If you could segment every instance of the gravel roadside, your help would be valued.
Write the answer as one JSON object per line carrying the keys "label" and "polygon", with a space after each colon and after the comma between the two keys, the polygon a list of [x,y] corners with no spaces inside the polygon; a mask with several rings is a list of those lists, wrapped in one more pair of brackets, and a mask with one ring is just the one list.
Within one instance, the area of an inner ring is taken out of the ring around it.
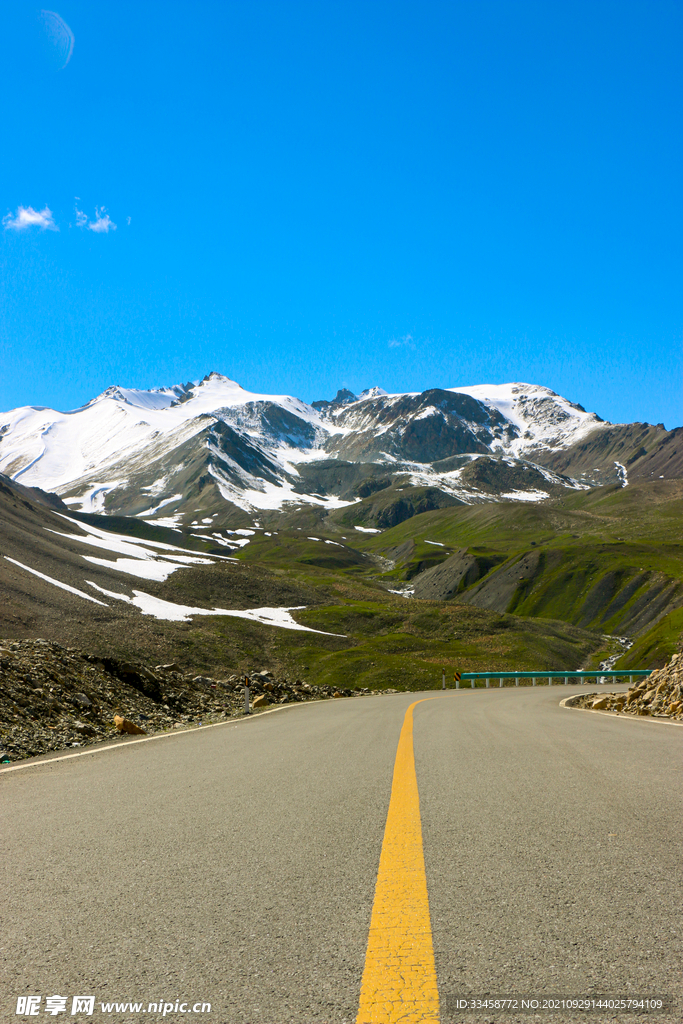
{"label": "gravel roadside", "polygon": [[[72,747],[81,747],[124,734],[148,734],[194,724],[207,724],[244,714],[244,677],[233,676],[222,680],[184,673],[177,664],[149,666],[112,657],[99,657],[46,640],[0,640],[0,761],[7,762]],[[371,693],[366,690],[338,690],[328,687],[317,687],[300,680],[277,679],[264,670],[249,674],[251,708],[258,710],[271,705]]]}

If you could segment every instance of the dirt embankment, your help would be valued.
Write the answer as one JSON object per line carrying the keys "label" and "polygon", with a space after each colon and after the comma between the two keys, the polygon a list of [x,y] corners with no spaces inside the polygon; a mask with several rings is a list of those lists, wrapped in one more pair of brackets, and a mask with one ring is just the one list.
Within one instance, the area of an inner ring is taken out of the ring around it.
{"label": "dirt embankment", "polygon": [[598,710],[609,710],[632,715],[666,718],[680,720],[683,716],[683,655],[677,653],[667,665],[639,681],[625,693],[588,694],[575,698],[571,705]]}
{"label": "dirt embankment", "polygon": [[[235,675],[223,680],[185,674],[177,664],[151,667],[110,657],[99,657],[45,640],[0,640],[0,760],[6,762],[65,748],[83,746],[126,733],[152,733],[200,722],[205,724],[244,713],[244,679]],[[250,698],[255,709],[277,704],[339,696],[350,696],[353,691],[311,686],[301,681],[277,680],[266,671],[250,674]]]}

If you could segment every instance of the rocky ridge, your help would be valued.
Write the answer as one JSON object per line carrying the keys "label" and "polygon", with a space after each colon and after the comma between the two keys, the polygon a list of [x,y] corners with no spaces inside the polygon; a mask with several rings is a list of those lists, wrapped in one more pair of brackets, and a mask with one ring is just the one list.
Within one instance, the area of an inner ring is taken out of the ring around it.
{"label": "rocky ridge", "polygon": [[[81,747],[130,733],[151,733],[217,721],[244,714],[244,677],[233,676],[223,680],[183,673],[177,664],[150,667],[112,657],[98,657],[75,648],[68,648],[47,640],[0,640],[0,761],[5,763],[70,747]],[[249,674],[251,706],[256,711],[272,705],[372,693],[368,690],[336,690],[330,687],[317,687],[300,680],[277,679],[265,670]]]}
{"label": "rocky ridge", "polygon": [[667,432],[661,424],[610,424],[544,386],[520,383],[453,388],[430,388],[420,393],[388,394],[376,386],[357,396],[343,388],[332,401],[320,400],[310,405],[292,396],[250,393],[225,376],[214,372],[197,382],[145,391],[112,386],[81,409],[63,413],[37,405],[0,414],[0,470],[16,481],[58,493],[74,511],[143,517],[169,527],[192,526],[204,532],[208,513],[231,517],[232,526],[256,512],[270,515],[307,505],[328,511],[356,502],[367,488],[396,486],[407,500],[407,489],[429,487],[464,503],[526,500],[541,501],[556,493],[607,485],[626,486],[630,480],[678,476],[683,465],[680,432]]}
{"label": "rocky ridge", "polygon": [[683,719],[683,655],[677,653],[666,666],[653,672],[635,684],[626,693],[586,694],[578,696],[571,701],[572,706],[587,708],[593,710],[607,710],[629,715],[664,718],[679,720]]}

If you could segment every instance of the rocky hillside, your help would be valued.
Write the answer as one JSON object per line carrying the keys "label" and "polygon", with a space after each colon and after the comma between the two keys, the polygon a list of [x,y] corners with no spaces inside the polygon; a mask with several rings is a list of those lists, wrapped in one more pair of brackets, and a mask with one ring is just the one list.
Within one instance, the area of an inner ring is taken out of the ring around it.
{"label": "rocky hillside", "polygon": [[610,710],[622,714],[683,720],[683,656],[677,653],[666,666],[653,672],[650,676],[642,679],[625,693],[613,694],[608,693],[599,695],[593,694],[581,695],[571,700],[571,705],[596,710]]}
{"label": "rocky hillside", "polygon": [[[234,675],[222,680],[182,672],[178,664],[151,666],[123,661],[115,657],[100,657],[44,640],[1,640],[0,645],[0,762],[4,763],[52,751],[83,746],[127,734],[147,734],[197,724],[206,724],[244,713],[244,679]],[[299,680],[275,679],[269,672],[256,670],[249,677],[252,708],[263,709],[270,705],[351,695],[351,691],[312,686]]]}

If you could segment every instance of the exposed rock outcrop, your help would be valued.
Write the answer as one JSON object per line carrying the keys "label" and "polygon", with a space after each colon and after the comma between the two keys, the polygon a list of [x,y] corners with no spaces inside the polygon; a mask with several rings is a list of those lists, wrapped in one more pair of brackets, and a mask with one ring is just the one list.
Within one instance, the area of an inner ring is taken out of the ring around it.
{"label": "exposed rock outcrop", "polygon": [[683,717],[683,655],[677,653],[666,666],[641,679],[625,693],[587,694],[574,699],[571,705],[598,710],[609,710],[631,715],[668,718],[679,720]]}

